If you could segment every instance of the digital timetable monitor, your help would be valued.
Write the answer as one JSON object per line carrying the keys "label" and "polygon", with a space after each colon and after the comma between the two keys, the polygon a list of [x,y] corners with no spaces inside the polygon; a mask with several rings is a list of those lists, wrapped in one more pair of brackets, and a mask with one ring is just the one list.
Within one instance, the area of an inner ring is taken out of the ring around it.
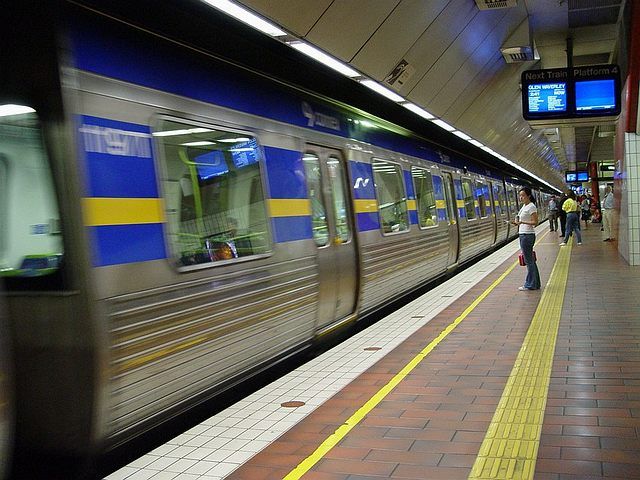
{"label": "digital timetable monitor", "polygon": [[521,76],[522,92],[522,107],[524,119],[541,125],[546,119],[552,123],[566,119],[571,120],[588,119],[618,115],[620,111],[620,68],[616,65],[594,65],[557,69],[530,70],[523,72]]}
{"label": "digital timetable monitor", "polygon": [[576,111],[608,111],[616,109],[615,80],[611,79],[605,79],[603,80],[591,80],[581,81],[577,80],[575,83],[575,91]]}
{"label": "digital timetable monitor", "polygon": [[529,113],[551,112],[559,112],[563,113],[567,111],[567,86],[566,82],[555,82],[553,83],[535,83],[528,85],[527,91],[528,105],[528,109]]}
{"label": "digital timetable monitor", "polygon": [[589,180],[588,173],[587,171],[565,171],[565,179],[566,183],[585,182]]}

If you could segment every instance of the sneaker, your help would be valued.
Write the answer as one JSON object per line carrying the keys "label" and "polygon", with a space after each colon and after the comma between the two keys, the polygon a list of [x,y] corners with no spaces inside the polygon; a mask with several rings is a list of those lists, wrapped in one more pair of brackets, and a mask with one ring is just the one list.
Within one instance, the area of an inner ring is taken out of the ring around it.
{"label": "sneaker", "polygon": [[578,246],[582,245],[582,242],[578,242],[577,244]]}
{"label": "sneaker", "polygon": [[561,246],[566,246],[566,242],[562,242],[558,245]]}
{"label": "sneaker", "polygon": [[606,238],[608,239],[604,239],[603,242],[607,242],[611,241],[610,238]]}
{"label": "sneaker", "polygon": [[519,291],[524,291],[529,290],[528,288],[524,286],[521,286],[519,287],[518,288]]}

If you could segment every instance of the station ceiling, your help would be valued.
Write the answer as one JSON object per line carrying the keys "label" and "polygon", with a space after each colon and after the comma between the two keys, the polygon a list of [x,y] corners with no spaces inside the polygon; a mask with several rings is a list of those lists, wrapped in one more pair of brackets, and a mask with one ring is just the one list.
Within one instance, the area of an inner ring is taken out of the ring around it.
{"label": "station ceiling", "polygon": [[[567,66],[567,50],[572,51],[573,66],[614,63],[626,59],[624,0],[505,0],[506,8],[480,9],[477,3],[495,3],[496,0],[333,0],[238,0],[242,4],[276,23],[298,38],[303,39],[352,66],[369,77],[389,86],[406,98],[556,186],[563,186],[564,170],[583,169],[588,161],[605,164],[614,162],[613,143],[614,124],[610,121],[588,126],[565,125],[551,128],[532,127],[522,117],[520,79],[522,71],[541,68],[562,68]],[[400,62],[408,63],[401,83],[388,78]],[[539,59],[533,59],[526,47],[537,50]],[[525,47],[520,50],[502,51],[505,47]]]}

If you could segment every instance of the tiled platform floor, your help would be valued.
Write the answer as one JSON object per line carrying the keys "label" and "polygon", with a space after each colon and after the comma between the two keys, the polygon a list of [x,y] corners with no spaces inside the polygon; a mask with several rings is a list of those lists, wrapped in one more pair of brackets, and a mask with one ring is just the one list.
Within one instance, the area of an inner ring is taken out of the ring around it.
{"label": "tiled platform floor", "polygon": [[[430,479],[467,478],[528,327],[541,292],[518,292],[525,270],[517,268],[424,361],[355,428],[302,478],[311,480]],[[567,288],[560,325],[535,477],[541,479],[640,478],[640,270],[625,265],[612,244],[603,242],[596,224],[584,232],[584,245],[573,248]],[[227,478],[244,480],[281,479],[299,463],[441,331],[513,262],[511,258],[411,337],[301,422]],[[548,279],[558,251],[556,234],[547,233],[536,247],[543,285]]]}

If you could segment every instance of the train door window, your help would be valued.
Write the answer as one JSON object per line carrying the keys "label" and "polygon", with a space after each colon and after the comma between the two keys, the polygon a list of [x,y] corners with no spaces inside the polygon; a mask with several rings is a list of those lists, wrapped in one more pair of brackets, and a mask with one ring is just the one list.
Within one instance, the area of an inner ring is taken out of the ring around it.
{"label": "train door window", "polygon": [[164,160],[164,173],[163,184],[165,193],[169,243],[179,267],[214,263],[226,260],[270,253],[271,246],[260,166],[262,154],[256,139],[252,136],[215,127],[203,127],[162,118],[153,134],[157,140]]}
{"label": "train door window", "polygon": [[415,188],[417,204],[417,211],[420,228],[424,228],[432,226],[436,226],[438,221],[433,181],[431,173],[423,168],[412,167],[412,175]]}
{"label": "train door window", "polygon": [[57,274],[62,264],[63,244],[56,192],[37,112],[30,107],[14,105],[0,105],[0,277],[5,277],[7,289],[62,289],[60,278]]}
{"label": "train door window", "polygon": [[494,201],[496,202],[495,207],[496,213],[502,216],[506,216],[505,203],[505,198],[503,186],[495,183],[493,187],[494,191]]}
{"label": "train door window", "polygon": [[323,195],[321,168],[318,156],[312,153],[306,153],[302,156],[307,182],[308,193],[311,205],[312,213],[312,221],[313,237],[317,246],[324,246],[328,244],[329,238],[329,232]]}
{"label": "train door window", "polygon": [[510,212],[512,216],[512,218],[515,218],[519,210],[518,201],[518,197],[517,188],[515,187],[511,187],[510,189],[511,195],[510,208]]}
{"label": "train door window", "polygon": [[476,196],[478,204],[479,209],[480,217],[483,218],[487,217],[487,211],[486,204],[488,197],[486,189],[486,185],[480,182],[476,182]]}
{"label": "train door window", "polygon": [[379,206],[379,211],[381,226],[383,233],[395,233],[409,230],[407,202],[404,188],[402,171],[399,165],[379,159],[373,158],[373,172],[377,197]]}
{"label": "train door window", "polygon": [[328,177],[331,184],[333,195],[333,203],[334,215],[336,226],[336,234],[338,239],[343,243],[348,242],[351,236],[351,229],[349,220],[347,198],[346,199],[347,184],[343,169],[338,158],[330,156],[327,162]]}
{"label": "train door window", "polygon": [[468,220],[476,219],[475,201],[473,185],[471,179],[462,179],[463,200],[464,202],[466,212],[466,216]]}

